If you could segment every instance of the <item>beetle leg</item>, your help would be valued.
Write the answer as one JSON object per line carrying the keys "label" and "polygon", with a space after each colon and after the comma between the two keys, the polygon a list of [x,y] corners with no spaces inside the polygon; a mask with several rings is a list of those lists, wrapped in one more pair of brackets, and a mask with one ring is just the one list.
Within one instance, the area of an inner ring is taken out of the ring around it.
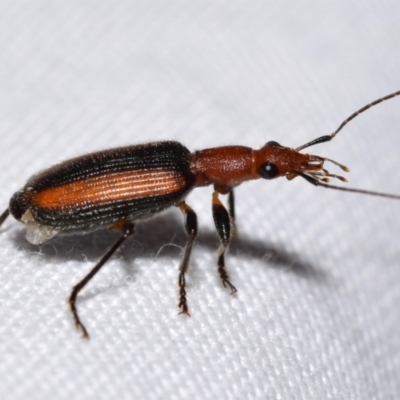
{"label": "beetle leg", "polygon": [[68,300],[75,324],[78,330],[82,331],[83,338],[89,339],[89,335],[86,329],[80,320],[75,304],[76,300],[78,294],[95,275],[108,260],[119,248],[124,242],[127,238],[133,234],[135,226],[131,223],[125,222],[123,223],[119,222],[115,225],[120,227],[123,231],[123,236],[118,239],[114,244],[103,256],[100,260],[86,276],[79,282],[74,286],[72,290]]}
{"label": "beetle leg", "polygon": [[10,214],[9,209],[6,209],[0,217],[0,227],[2,224],[6,219],[9,215]]}
{"label": "beetle leg", "polygon": [[237,228],[235,216],[235,200],[234,193],[233,189],[229,192],[228,199],[228,211],[230,216],[231,222],[231,227],[233,231],[232,236],[237,237],[238,233]]}
{"label": "beetle leg", "polygon": [[227,253],[230,240],[231,236],[231,219],[229,213],[223,205],[218,197],[219,192],[214,190],[212,198],[212,210],[215,226],[221,242],[221,244],[218,250],[219,255],[218,260],[218,271],[224,287],[228,286],[231,290],[231,295],[238,291],[231,283],[229,280],[229,277],[225,268],[225,254]]}
{"label": "beetle leg", "polygon": [[179,302],[178,306],[181,310],[180,314],[185,314],[189,315],[187,303],[185,285],[186,287],[185,275],[188,271],[190,260],[194,242],[197,235],[197,217],[195,212],[183,201],[179,204],[179,208],[185,216],[185,227],[186,231],[189,236],[189,239],[185,247],[180,261],[179,270],[179,276],[178,280],[179,290]]}

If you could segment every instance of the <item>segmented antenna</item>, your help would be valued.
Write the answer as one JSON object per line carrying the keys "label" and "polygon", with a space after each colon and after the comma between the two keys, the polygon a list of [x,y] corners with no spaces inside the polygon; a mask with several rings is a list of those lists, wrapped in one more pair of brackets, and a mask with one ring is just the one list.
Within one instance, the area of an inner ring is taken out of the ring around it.
{"label": "segmented antenna", "polygon": [[322,143],[327,142],[333,139],[342,128],[349,122],[360,114],[374,106],[385,101],[400,95],[400,90],[388,95],[387,95],[372,102],[368,104],[361,108],[357,111],[352,114],[340,124],[338,128],[330,135],[326,135],[313,140],[295,149],[296,151],[300,151],[308,147],[318,144]]}
{"label": "segmented antenna", "polygon": [[357,193],[365,194],[375,196],[388,198],[400,200],[400,195],[396,195],[379,192],[361,189],[350,188],[339,186],[327,184],[322,182],[316,178],[307,174],[301,172],[297,172],[297,174],[313,185],[343,191]]}

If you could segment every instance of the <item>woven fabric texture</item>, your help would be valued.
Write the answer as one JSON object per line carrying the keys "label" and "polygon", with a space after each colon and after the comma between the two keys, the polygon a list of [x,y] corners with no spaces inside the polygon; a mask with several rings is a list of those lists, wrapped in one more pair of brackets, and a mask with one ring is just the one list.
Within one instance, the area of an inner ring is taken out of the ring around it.
{"label": "woven fabric texture", "polygon": [[[316,188],[299,178],[249,182],[236,189],[238,235],[232,241],[226,265],[238,292],[234,297],[220,284],[216,264],[218,242],[211,214],[211,188],[196,189],[186,199],[199,216],[199,236],[189,272],[187,290],[191,317],[178,316],[177,267],[186,238],[179,209],[173,209],[140,226],[132,239],[111,259],[79,297],[77,308],[92,337],[89,342],[79,338],[65,303],[72,286],[87,273],[119,234],[103,231],[80,237],[57,238],[39,247],[25,241],[24,226],[9,217],[0,230],[0,391],[2,399],[347,399],[400,399],[400,215],[397,201]],[[56,2],[39,0],[32,2],[0,2],[0,206],[5,209],[11,196],[34,173],[61,160],[96,150],[128,144],[169,139],[178,140],[193,150],[228,144],[239,144],[258,148],[271,139],[293,148],[333,131],[350,114],[370,101],[400,89],[400,3],[396,1],[365,2],[311,1],[182,1],[72,1]],[[310,152],[336,160],[350,168],[350,175],[329,164],[329,171],[348,176],[348,186],[400,194],[400,99],[393,99],[366,112],[350,123],[332,142],[310,148]]]}

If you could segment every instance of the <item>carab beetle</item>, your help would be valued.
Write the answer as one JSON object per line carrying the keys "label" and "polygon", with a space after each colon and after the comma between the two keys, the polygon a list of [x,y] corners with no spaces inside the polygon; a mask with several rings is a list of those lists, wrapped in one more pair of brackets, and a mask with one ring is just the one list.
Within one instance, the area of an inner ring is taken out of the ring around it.
{"label": "carab beetle", "polygon": [[[329,141],[351,120],[374,105],[400,95],[398,91],[365,106],[346,119],[333,134],[320,137],[297,148],[285,147],[271,140],[258,150],[240,146],[227,146],[211,148],[191,153],[186,147],[175,141],[156,142],[107,150],[89,154],[63,162],[32,176],[22,188],[12,196],[8,207],[0,217],[0,226],[9,214],[26,225],[26,239],[32,243],[40,245],[57,235],[83,234],[104,228],[122,231],[122,235],[83,279],[74,286],[69,297],[69,302],[75,323],[85,338],[89,336],[77,313],[76,304],[77,295],[132,233],[136,223],[147,219],[172,206],[179,207],[185,217],[185,228],[189,238],[182,255],[179,267],[179,303],[180,313],[189,314],[186,296],[185,279],[193,246],[197,233],[197,218],[195,212],[185,203],[185,198],[194,188],[210,185],[215,186],[212,198],[212,212],[217,232],[221,242],[218,258],[218,269],[223,285],[235,293],[236,289],[229,279],[225,266],[225,257],[233,231],[234,211],[233,189],[245,181],[262,178],[269,180],[284,176],[289,180],[299,176],[317,186],[398,199],[400,196],[337,186],[327,184],[331,178],[347,181],[342,177],[331,173],[324,168],[324,162],[330,162],[347,172],[347,168],[339,163],[327,158],[299,152],[307,147]],[[228,211],[218,196],[228,194]]]}

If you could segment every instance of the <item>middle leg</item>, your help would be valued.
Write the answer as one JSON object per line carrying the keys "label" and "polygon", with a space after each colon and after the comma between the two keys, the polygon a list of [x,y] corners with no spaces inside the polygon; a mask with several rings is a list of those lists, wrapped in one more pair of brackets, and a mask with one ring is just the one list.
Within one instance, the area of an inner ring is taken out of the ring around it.
{"label": "middle leg", "polygon": [[178,205],[182,212],[185,216],[185,228],[189,237],[189,239],[185,247],[180,261],[179,270],[178,287],[179,285],[179,302],[178,306],[181,310],[179,314],[185,314],[190,316],[188,309],[187,301],[186,296],[186,281],[185,277],[188,270],[192,251],[195,239],[197,235],[197,217],[195,212],[183,201]]}

